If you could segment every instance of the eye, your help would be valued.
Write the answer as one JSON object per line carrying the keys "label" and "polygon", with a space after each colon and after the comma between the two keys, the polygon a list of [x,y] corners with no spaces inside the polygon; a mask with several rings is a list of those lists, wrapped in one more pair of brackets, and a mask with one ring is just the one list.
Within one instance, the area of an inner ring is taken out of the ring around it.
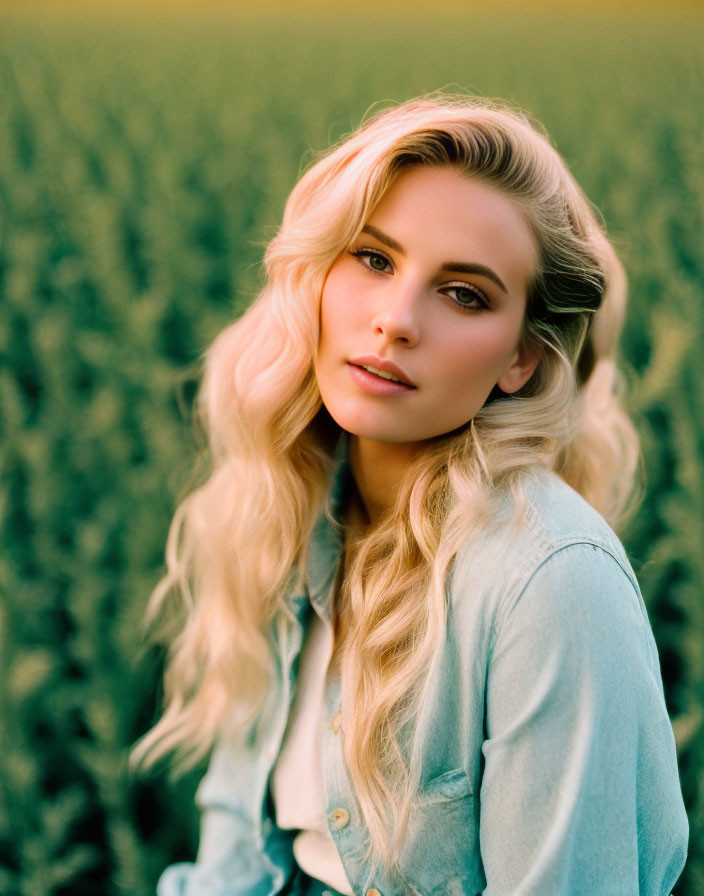
{"label": "eye", "polygon": [[[477,310],[483,308],[489,308],[490,304],[489,300],[483,291],[472,285],[464,283],[450,284],[443,288],[443,292],[449,296],[454,304],[463,309],[470,310]],[[450,295],[452,293],[456,294],[454,296]]]}
{"label": "eye", "polygon": [[376,273],[386,273],[387,269],[391,264],[388,258],[382,253],[377,250],[362,248],[357,250],[351,251],[351,255],[359,260],[362,265],[369,270]]}

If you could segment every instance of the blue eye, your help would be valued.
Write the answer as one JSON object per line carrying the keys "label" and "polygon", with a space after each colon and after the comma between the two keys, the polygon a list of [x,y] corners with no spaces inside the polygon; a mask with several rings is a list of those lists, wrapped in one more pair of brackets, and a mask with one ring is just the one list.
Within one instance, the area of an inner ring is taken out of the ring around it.
{"label": "blue eye", "polygon": [[387,257],[378,251],[370,249],[359,249],[349,253],[354,257],[359,259],[361,264],[368,269],[376,273],[385,273],[388,265],[390,267],[390,262]]}

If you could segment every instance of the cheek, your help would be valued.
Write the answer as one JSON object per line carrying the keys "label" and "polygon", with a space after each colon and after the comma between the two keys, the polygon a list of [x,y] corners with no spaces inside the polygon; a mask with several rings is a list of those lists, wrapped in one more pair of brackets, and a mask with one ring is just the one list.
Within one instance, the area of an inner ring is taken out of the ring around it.
{"label": "cheek", "polygon": [[506,328],[488,320],[486,326],[481,326],[479,321],[470,335],[464,337],[456,331],[448,333],[436,353],[448,378],[459,382],[483,384],[488,382],[493,386],[500,373],[513,356],[518,336],[513,339],[513,333],[507,333]]}
{"label": "cheek", "polygon": [[333,303],[330,297],[324,292],[321,300],[320,311],[320,325],[321,339],[326,340],[334,329],[334,325],[338,315],[333,307]]}
{"label": "cheek", "polygon": [[315,368],[321,392],[329,392],[332,384],[340,374],[338,368],[342,358],[347,354],[348,346],[346,336],[351,328],[351,324],[348,320],[348,304],[339,290],[330,288],[327,282],[321,298],[319,319],[320,329]]}
{"label": "cheek", "polygon": [[330,277],[327,281],[321,297],[320,312],[320,338],[321,346],[328,346],[357,325],[357,318],[359,314],[359,303],[355,303],[351,298],[351,293],[339,277],[335,278]]}

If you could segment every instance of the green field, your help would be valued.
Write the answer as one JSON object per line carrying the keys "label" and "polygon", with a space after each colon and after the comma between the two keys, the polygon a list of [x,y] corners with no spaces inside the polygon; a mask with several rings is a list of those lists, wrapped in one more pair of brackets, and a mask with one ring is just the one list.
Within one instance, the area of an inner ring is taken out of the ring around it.
{"label": "green field", "polygon": [[622,535],[642,587],[659,650],[691,828],[690,859],[675,896],[704,894],[704,370],[701,363],[704,292],[704,13],[597,15],[382,15],[365,9],[336,15],[316,14],[132,25],[115,21],[59,27],[58,19],[0,20],[0,426],[2,453],[0,588],[0,894],[12,896],[148,896],[163,865],[193,855],[197,820],[191,801],[198,771],[176,784],[163,772],[146,781],[129,778],[127,748],[149,725],[158,710],[161,654],[144,647],[139,625],[147,597],[161,572],[165,534],[175,502],[185,491],[199,440],[192,427],[191,404],[202,352],[221,327],[248,304],[261,282],[261,250],[277,226],[286,195],[313,154],[356,126],[371,106],[449,86],[517,102],[542,121],[603,216],[630,274],[631,298],[623,350],[629,399],[642,435],[647,494],[639,512]]}

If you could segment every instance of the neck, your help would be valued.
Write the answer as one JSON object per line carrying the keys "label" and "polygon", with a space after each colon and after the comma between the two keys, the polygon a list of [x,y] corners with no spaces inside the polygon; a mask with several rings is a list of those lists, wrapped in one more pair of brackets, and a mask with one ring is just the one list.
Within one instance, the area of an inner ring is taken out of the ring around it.
{"label": "neck", "polygon": [[376,442],[353,436],[350,440],[350,465],[367,524],[371,529],[378,524],[382,517],[390,511],[394,503],[396,494],[410,462],[418,456],[419,448],[417,444],[404,444]]}

